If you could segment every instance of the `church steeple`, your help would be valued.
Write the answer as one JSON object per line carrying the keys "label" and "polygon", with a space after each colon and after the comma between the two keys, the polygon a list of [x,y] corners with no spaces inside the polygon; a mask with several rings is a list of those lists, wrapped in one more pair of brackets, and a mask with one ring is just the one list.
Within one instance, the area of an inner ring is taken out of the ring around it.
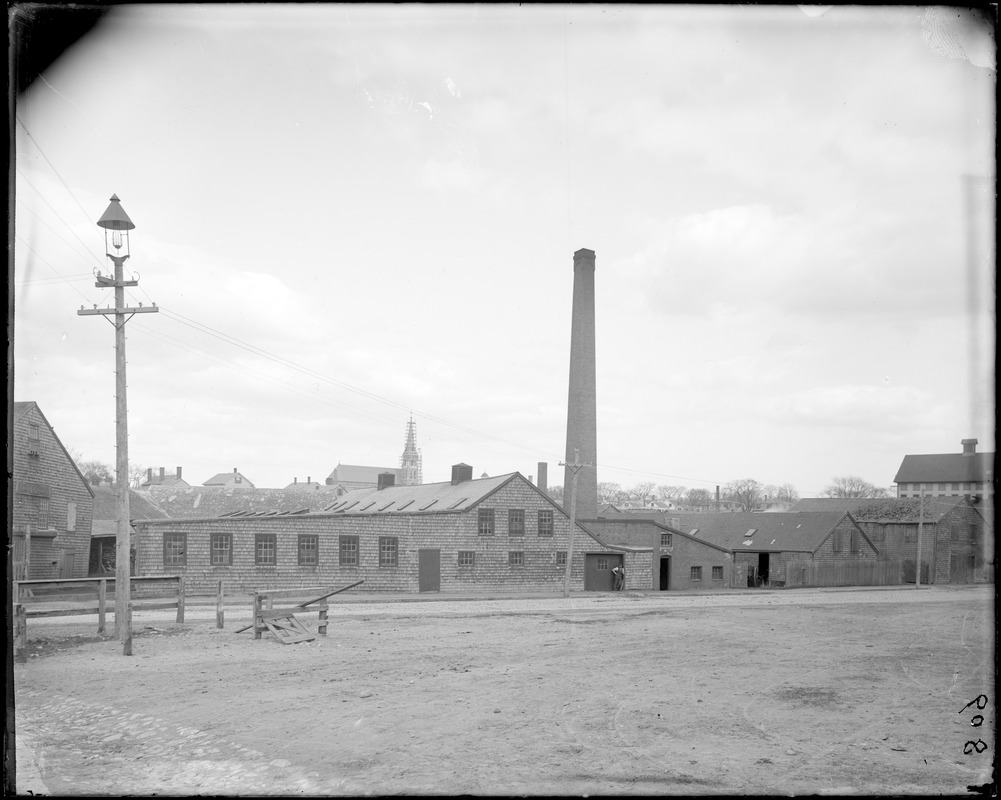
{"label": "church steeple", "polygon": [[405,448],[400,460],[400,484],[406,486],[422,485],[422,455],[416,444],[416,429],[415,422],[412,417],[408,420]]}

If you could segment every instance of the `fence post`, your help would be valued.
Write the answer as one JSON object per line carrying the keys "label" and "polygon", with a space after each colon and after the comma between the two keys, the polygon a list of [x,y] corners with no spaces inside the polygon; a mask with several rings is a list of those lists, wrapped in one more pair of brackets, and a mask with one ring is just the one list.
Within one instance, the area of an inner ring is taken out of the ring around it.
{"label": "fence post", "polygon": [[123,655],[128,656],[132,656],[132,602],[126,604],[124,616],[121,629],[123,645]]}
{"label": "fence post", "polygon": [[177,615],[176,620],[177,623],[184,623],[185,599],[184,576],[179,574],[178,579]]}
{"label": "fence post", "polygon": [[262,635],[262,630],[260,626],[261,600],[261,596],[258,592],[254,592],[253,607],[252,611],[253,615],[253,620],[254,640],[261,639]]}
{"label": "fence post", "polygon": [[216,627],[221,630],[224,626],[224,604],[223,581],[219,581],[218,584],[217,603],[216,616]]}
{"label": "fence post", "polygon": [[14,649],[15,661],[22,663],[27,662],[27,640],[26,617],[26,610],[22,604],[16,603],[14,612],[15,622]]}
{"label": "fence post", "polygon": [[106,617],[107,585],[106,579],[100,579],[98,586],[98,634],[105,633]]}

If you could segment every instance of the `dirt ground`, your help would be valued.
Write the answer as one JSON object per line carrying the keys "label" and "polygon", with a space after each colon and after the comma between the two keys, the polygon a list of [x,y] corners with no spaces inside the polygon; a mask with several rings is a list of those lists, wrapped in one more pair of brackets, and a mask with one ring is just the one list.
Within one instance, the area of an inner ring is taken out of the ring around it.
{"label": "dirt ground", "polygon": [[[228,607],[225,630],[215,628],[213,606],[189,608],[185,625],[174,624],[169,612],[137,612],[133,656],[122,656],[120,642],[96,636],[96,617],[29,619],[30,658],[15,668],[19,793],[98,795],[606,794],[955,794],[993,781],[995,732],[994,586],[849,590],[797,590],[700,595],[627,593],[487,601],[355,602],[333,606],[328,637],[293,645],[234,631],[249,621],[249,606]],[[315,613],[302,620],[315,632]]]}

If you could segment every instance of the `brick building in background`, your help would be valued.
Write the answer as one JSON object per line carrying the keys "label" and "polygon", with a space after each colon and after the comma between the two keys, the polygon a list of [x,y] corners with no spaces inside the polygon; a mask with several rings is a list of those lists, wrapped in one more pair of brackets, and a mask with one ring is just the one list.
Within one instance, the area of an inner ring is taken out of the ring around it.
{"label": "brick building in background", "polygon": [[[453,466],[451,482],[396,487],[393,473],[384,473],[378,487],[348,492],[322,511],[299,513],[263,512],[196,519],[149,520],[137,522],[140,574],[184,574],[189,592],[213,592],[221,579],[228,591],[347,584],[364,578],[364,591],[419,592],[476,592],[484,590],[554,592],[562,590],[570,531],[569,517],[557,503],[518,473],[472,481],[472,467],[462,464]],[[650,587],[650,548],[611,546],[575,525],[571,583],[573,589],[611,590],[611,568],[623,563],[627,573],[627,589]]]}
{"label": "brick building in background", "polygon": [[12,452],[14,492],[12,537],[14,550],[14,579],[78,578],[87,576],[94,498],[94,492],[36,403],[14,402],[12,436],[10,442]]}

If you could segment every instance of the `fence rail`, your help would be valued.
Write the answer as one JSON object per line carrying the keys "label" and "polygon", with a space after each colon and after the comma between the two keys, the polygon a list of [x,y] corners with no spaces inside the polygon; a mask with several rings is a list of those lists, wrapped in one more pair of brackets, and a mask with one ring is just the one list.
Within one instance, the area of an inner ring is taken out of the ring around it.
{"label": "fence rail", "polygon": [[[12,587],[12,601],[14,606],[23,605],[26,617],[43,617],[98,614],[98,633],[104,633],[108,602],[109,588],[113,599],[115,577],[104,578],[42,579],[14,581]],[[133,610],[177,608],[176,622],[184,623],[185,601],[184,578],[179,575],[163,576],[134,576],[130,578],[130,587],[133,598]],[[165,598],[151,596],[157,584],[168,584],[169,596]],[[67,603],[83,603],[83,605],[67,605]],[[109,610],[114,613],[114,603]]]}
{"label": "fence rail", "polygon": [[786,587],[822,586],[871,586],[898,585],[903,582],[902,563],[896,559],[887,561],[797,561],[789,562],[786,567]]}

